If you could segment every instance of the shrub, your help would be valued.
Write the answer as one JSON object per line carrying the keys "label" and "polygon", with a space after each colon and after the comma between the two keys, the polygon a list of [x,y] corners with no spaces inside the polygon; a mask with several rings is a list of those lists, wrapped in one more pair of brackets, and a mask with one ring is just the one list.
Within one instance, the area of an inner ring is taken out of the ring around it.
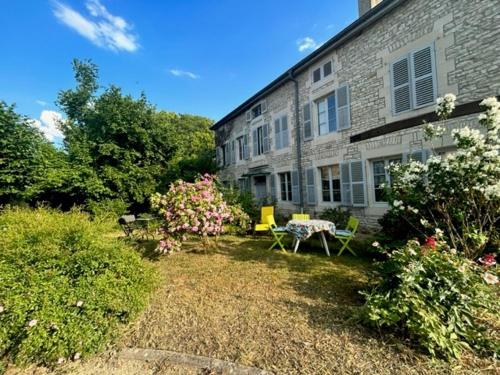
{"label": "shrub", "polygon": [[159,243],[158,251],[165,253],[178,250],[188,234],[200,236],[205,241],[209,235],[217,237],[224,231],[224,223],[240,222],[249,221],[248,216],[238,206],[229,206],[225,201],[222,194],[217,188],[215,176],[204,175],[192,183],[179,180],[172,184],[168,192],[164,195],[157,194],[151,198],[152,205],[165,219],[161,229],[165,237]]}
{"label": "shrub", "polygon": [[105,237],[105,227],[89,220],[87,215],[75,211],[64,213],[41,208],[36,210],[18,209],[7,210],[0,215],[0,357],[20,364],[33,363],[52,365],[100,351],[116,333],[121,325],[130,321],[145,305],[148,293],[152,289],[153,273],[133,249],[116,239]]}
{"label": "shrub", "polygon": [[[500,206],[500,104],[495,97],[483,100],[481,104],[485,112],[479,115],[480,129],[465,127],[450,131],[457,150],[444,158],[434,154],[424,163],[413,161],[403,165],[397,164],[390,167],[392,183],[390,191],[392,211],[398,216],[414,226],[415,230],[424,234],[437,227],[443,229],[450,244],[472,260],[481,254],[498,229]],[[441,120],[445,120],[453,110],[455,97],[450,93],[443,98],[439,98],[436,112]],[[446,130],[442,125],[427,124],[424,129],[426,139],[431,140],[442,136]]]}
{"label": "shrub", "polygon": [[433,355],[448,357],[459,357],[463,349],[471,349],[481,354],[498,355],[498,334],[499,322],[497,314],[500,307],[495,290],[489,284],[499,283],[493,255],[485,258],[481,266],[460,256],[437,237],[429,237],[422,247],[417,240],[411,240],[402,248],[393,252],[387,261],[379,264],[379,283],[371,292],[365,293],[366,303],[362,311],[362,319],[372,326],[393,328],[417,340],[420,345]]}
{"label": "shrub", "polygon": [[334,208],[330,208],[326,209],[319,214],[320,219],[326,220],[330,221],[334,223],[338,229],[342,229],[347,227],[348,220],[351,215],[350,209],[346,208],[344,209],[340,207],[336,207]]}
{"label": "shrub", "polygon": [[129,205],[121,199],[102,199],[104,200],[96,201],[92,200],[88,202],[86,208],[92,216],[94,218],[100,220],[110,220],[115,222],[120,216],[126,213]]}

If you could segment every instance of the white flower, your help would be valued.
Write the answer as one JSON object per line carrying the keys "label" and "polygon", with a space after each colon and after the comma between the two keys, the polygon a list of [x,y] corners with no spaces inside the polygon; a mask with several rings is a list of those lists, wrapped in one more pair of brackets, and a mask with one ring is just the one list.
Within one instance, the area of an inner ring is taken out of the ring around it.
{"label": "white flower", "polygon": [[492,274],[488,272],[485,272],[482,277],[485,281],[487,284],[494,285],[498,283],[498,278],[497,276]]}
{"label": "white flower", "polygon": [[435,228],[435,233],[437,238],[441,238],[444,234],[443,230],[442,230],[439,228]]}
{"label": "white flower", "polygon": [[420,221],[421,225],[425,227],[429,225],[429,223],[425,218],[421,218]]}
{"label": "white flower", "polygon": [[411,247],[408,252],[409,252],[409,254],[413,256],[417,255],[417,254]]}
{"label": "white flower", "polygon": [[79,300],[78,302],[77,300],[76,306],[79,307],[83,306],[83,301]]}
{"label": "white flower", "polygon": [[455,248],[451,248],[450,251],[451,254],[456,255],[457,254],[457,250]]}
{"label": "white flower", "polygon": [[4,312],[4,308],[3,305],[0,305],[0,313]]}
{"label": "white flower", "polygon": [[30,327],[34,327],[37,323],[37,320],[36,319],[32,319],[34,320],[30,320],[28,323],[29,328]]}
{"label": "white flower", "polygon": [[80,359],[81,354],[78,352],[76,354],[75,352],[73,359],[76,360]]}
{"label": "white flower", "polygon": [[60,364],[64,363],[65,359],[63,357],[59,357],[57,361],[58,364]]}
{"label": "white flower", "polygon": [[380,247],[380,246],[379,242],[375,241],[372,243],[372,246],[377,248]]}

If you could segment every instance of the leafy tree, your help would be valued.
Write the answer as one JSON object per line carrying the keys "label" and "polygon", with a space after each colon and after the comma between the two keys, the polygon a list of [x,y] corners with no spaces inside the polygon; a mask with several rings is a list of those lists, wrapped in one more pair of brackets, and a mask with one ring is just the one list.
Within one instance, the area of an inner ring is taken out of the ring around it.
{"label": "leafy tree", "polygon": [[68,120],[62,127],[65,138],[64,143],[71,163],[78,167],[78,173],[85,186],[79,187],[82,194],[81,198],[90,198],[94,200],[116,198],[130,203],[135,210],[144,209],[150,196],[156,191],[174,151],[173,143],[169,140],[169,135],[157,121],[155,115],[156,111],[143,94],[137,99],[122,94],[121,89],[113,85],[105,89],[103,93],[97,95],[98,81],[98,69],[92,62],[74,60],[73,65],[77,84],[76,88],[60,92],[57,102],[67,115]]}
{"label": "leafy tree", "polygon": [[172,112],[161,111],[156,114],[156,120],[168,135],[168,139],[176,146],[176,150],[168,164],[167,172],[163,179],[164,187],[167,188],[168,184],[178,179],[182,179],[186,181],[194,181],[198,175],[209,174],[215,173],[216,167],[214,158],[215,150],[213,133],[209,128],[214,122],[207,118],[199,116],[187,114],[179,114]]}

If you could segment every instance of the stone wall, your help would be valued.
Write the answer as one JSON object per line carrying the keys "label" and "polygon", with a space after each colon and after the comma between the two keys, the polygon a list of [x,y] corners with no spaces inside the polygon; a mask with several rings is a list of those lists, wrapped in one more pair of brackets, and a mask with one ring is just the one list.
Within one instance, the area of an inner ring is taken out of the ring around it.
{"label": "stone wall", "polygon": [[[331,92],[343,84],[349,83],[351,128],[318,137],[317,111],[312,111],[313,126],[316,136],[311,140],[302,142],[302,167],[307,168],[334,164],[351,159],[361,159],[365,162],[368,204],[366,208],[356,208],[356,213],[366,226],[373,226],[386,209],[388,205],[374,202],[370,160],[386,156],[399,155],[414,150],[432,148],[422,139],[421,126],[350,144],[350,136],[393,122],[410,118],[433,111],[433,105],[394,116],[392,111],[391,94],[390,65],[396,59],[411,51],[433,43],[436,56],[437,95],[441,96],[449,92],[456,93],[459,104],[465,103],[500,94],[500,0],[408,0],[360,35],[330,53],[326,59],[333,60],[334,74],[330,79],[318,85],[312,85],[311,75],[317,64],[298,76],[300,109],[306,102],[313,102]],[[248,123],[244,113],[218,130],[217,142],[220,146],[224,140],[244,132],[251,134],[251,128],[268,122],[273,130],[273,117],[287,113],[290,132],[290,147],[278,151],[274,149],[274,131],[271,131],[271,150],[268,154],[237,163],[220,171],[221,179],[236,180],[250,168],[267,165],[273,174],[297,169],[294,96],[294,84],[290,82],[278,88],[267,97],[268,111],[255,122]],[[474,123],[476,115],[452,119],[446,125],[450,128]],[[307,206],[306,210],[315,214],[328,207],[333,207],[332,203],[322,203],[320,198],[317,206]],[[294,204],[277,200],[277,207],[284,212],[292,212],[298,209]],[[446,135],[438,147],[445,148],[451,146],[451,139]],[[316,196],[320,197],[320,180],[316,174]]]}

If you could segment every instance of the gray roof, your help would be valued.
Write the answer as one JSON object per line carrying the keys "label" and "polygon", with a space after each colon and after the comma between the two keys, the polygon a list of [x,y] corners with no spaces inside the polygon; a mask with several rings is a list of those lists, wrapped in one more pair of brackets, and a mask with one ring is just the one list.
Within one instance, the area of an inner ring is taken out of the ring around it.
{"label": "gray roof", "polygon": [[383,0],[383,1],[341,31],[326,42],[319,48],[307,56],[255,94],[214,124],[210,129],[215,130],[223,124],[235,118],[247,110],[254,104],[272,92],[285,83],[289,81],[290,77],[306,69],[331,51],[341,46],[359,35],[374,23],[407,0]]}

